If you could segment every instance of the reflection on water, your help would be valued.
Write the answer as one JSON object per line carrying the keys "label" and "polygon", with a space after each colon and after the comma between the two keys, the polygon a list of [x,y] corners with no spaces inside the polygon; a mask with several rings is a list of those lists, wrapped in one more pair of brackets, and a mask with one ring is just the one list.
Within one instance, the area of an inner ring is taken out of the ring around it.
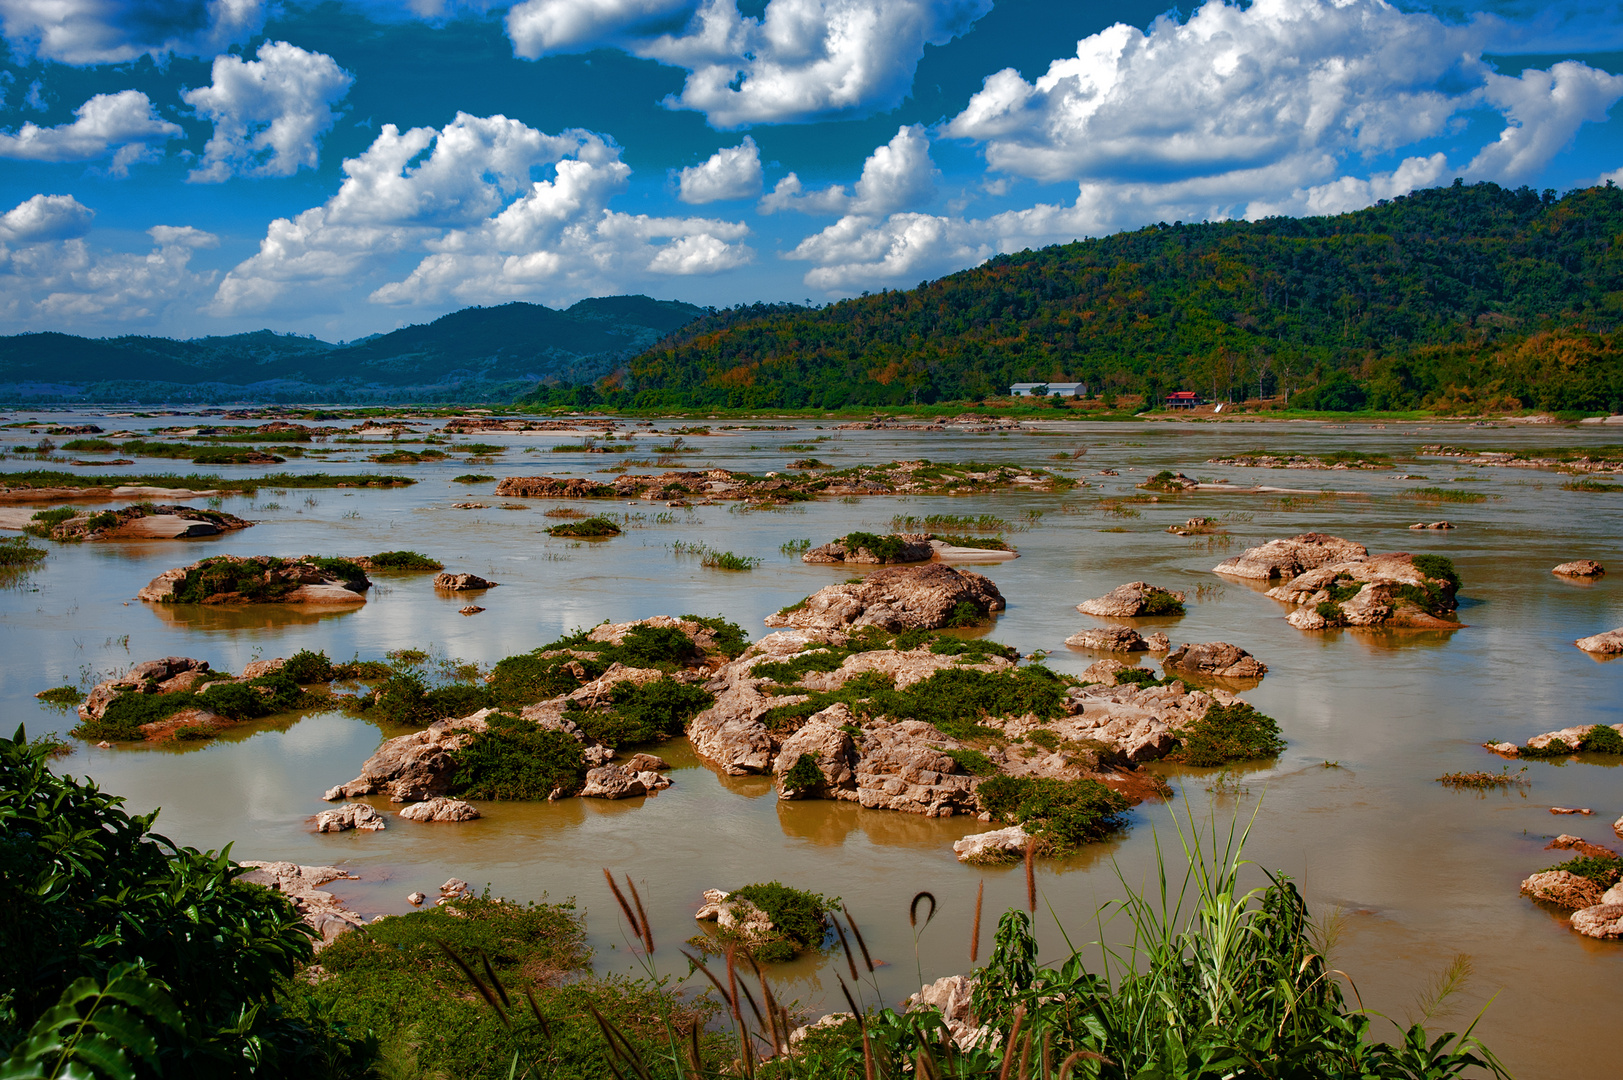
{"label": "reflection on water", "polygon": [[168,604],[143,602],[143,607],[175,630],[208,633],[231,633],[248,630],[271,630],[300,625],[309,625],[350,614],[360,609],[361,605],[293,605],[259,604],[231,605]]}
{"label": "reflection on water", "polygon": [[[1340,448],[1403,454],[1450,433],[1286,425],[1066,425],[1066,442],[1007,436],[818,430],[804,422],[795,430],[707,438],[689,468],[781,469],[801,454],[772,448],[820,437],[816,455],[834,465],[917,458],[1054,464],[1089,484],[1064,495],[886,498],[801,504],[784,513],[659,505],[576,501],[578,510],[624,515],[625,533],[607,545],[549,539],[541,513],[452,510],[453,501],[492,501],[493,484],[455,485],[462,460],[406,467],[422,482],[401,490],[274,492],[222,500],[222,509],[259,520],[256,527],[195,543],[50,545],[52,556],[0,595],[0,701],[34,733],[71,728],[73,718],[39,707],[33,692],[161,655],[195,655],[224,670],[309,647],[340,660],[410,647],[487,664],[584,626],[661,614],[723,614],[760,637],[763,617],[852,571],[800,563],[782,544],[885,529],[894,514],[1044,514],[1038,527],[1012,536],[1022,558],[980,568],[1009,599],[992,636],[1073,675],[1103,655],[1060,647],[1066,636],[1103,622],[1075,612],[1075,604],[1140,578],[1188,594],[1186,617],[1154,621],[1175,643],[1225,640],[1249,649],[1271,670],[1245,697],[1280,723],[1290,747],[1279,761],[1219,771],[1162,767],[1179,796],[1135,809],[1125,836],[1038,870],[1043,958],[1101,934],[1093,913],[1129,884],[1156,882],[1155,850],[1181,852],[1173,811],[1227,828],[1256,814],[1246,856],[1299,882],[1316,911],[1344,913],[1334,964],[1352,975],[1365,1004],[1401,1018],[1456,953],[1472,954],[1477,974],[1444,1022],[1460,1028],[1497,993],[1479,1032],[1519,1075],[1598,1080],[1615,1075],[1615,1049],[1570,1032],[1611,1030],[1623,985],[1623,945],[1585,940],[1516,894],[1521,878],[1562,858],[1544,847],[1560,831],[1610,845],[1623,797],[1615,758],[1527,763],[1528,788],[1506,792],[1451,791],[1434,782],[1442,773],[1500,768],[1479,744],[1581,723],[1623,723],[1623,668],[1575,650],[1572,639],[1623,625],[1623,573],[1588,584],[1554,578],[1549,567],[1580,556],[1622,566],[1623,505],[1512,471],[1429,460],[1411,469],[1439,485],[1469,475],[1495,500],[1449,508],[1455,531],[1413,533],[1414,508],[1386,472],[1290,473],[1224,467],[1233,483],[1359,490],[1360,500],[1203,493],[1135,505],[1139,518],[1114,517],[1093,507],[1162,468],[1208,473],[1207,459],[1242,450],[1316,454]],[[632,969],[600,868],[632,873],[649,908],[663,971],[683,972],[674,948],[693,934],[702,890],[771,879],[843,898],[864,927],[885,1003],[893,1005],[925,978],[967,969],[975,886],[985,881],[989,913],[1024,902],[1023,873],[956,864],[950,842],[987,826],[970,818],[925,819],[823,801],[779,801],[763,777],[727,777],[698,762],[683,739],[659,747],[676,785],[650,799],[483,804],[481,821],[422,825],[393,817],[383,833],[314,834],[324,789],[352,779],[389,730],[331,710],[246,725],[209,744],[103,750],[83,745],[59,767],[91,776],[139,810],[163,807],[157,828],[184,845],[233,848],[235,857],[340,863],[361,876],[341,889],[366,913],[407,911],[406,895],[456,876],[510,898],[578,898],[603,970]],[[1386,550],[1449,555],[1464,581],[1460,631],[1295,631],[1261,582],[1215,577],[1212,565],[1247,545],[1315,529]],[[277,607],[184,609],[125,602],[157,573],[207,554],[363,553],[411,548],[499,582],[472,619],[457,614],[465,599],[435,594],[428,576],[390,575],[354,611],[303,613]],[[480,436],[512,447],[496,474],[594,476],[604,463],[579,454],[523,455],[579,436]],[[838,990],[817,956],[778,969],[784,997],[837,1008]],[[752,573],[713,572],[671,550],[677,539],[765,559]],[[1601,437],[1585,429],[1493,431],[1493,446],[1574,445]],[[936,894],[942,910],[914,947],[906,906],[920,888]],[[1178,537],[1164,531],[1194,515],[1214,518],[1228,537]],[[1593,817],[1552,817],[1551,805],[1593,807]],[[1076,463],[1045,460],[1055,447],[1088,450]],[[332,471],[334,464],[296,458],[286,468]]]}

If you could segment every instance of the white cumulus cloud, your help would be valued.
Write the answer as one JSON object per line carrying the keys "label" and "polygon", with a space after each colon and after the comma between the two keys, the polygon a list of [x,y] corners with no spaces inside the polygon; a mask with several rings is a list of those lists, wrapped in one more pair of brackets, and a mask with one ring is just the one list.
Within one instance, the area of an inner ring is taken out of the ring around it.
{"label": "white cumulus cloud", "polygon": [[36,195],[0,217],[0,321],[11,327],[58,329],[69,323],[80,334],[97,330],[125,332],[133,325],[154,325],[172,312],[190,311],[216,275],[191,271],[189,264],[195,250],[218,244],[215,235],[187,226],[156,226],[147,231],[154,245],[147,252],[117,252],[95,248],[83,237],[93,212],[69,196]]}
{"label": "white cumulus cloud", "polygon": [[0,217],[0,242],[7,241],[24,244],[52,240],[63,240],[81,236],[89,231],[94,212],[70,195],[48,195],[41,193],[27,199]]}
{"label": "white cumulus cloud", "polygon": [[[743,16],[734,0],[525,0],[510,11],[506,25],[517,55],[528,58],[609,46],[687,70],[683,91],[666,99],[667,107],[702,112],[712,126],[727,129],[763,123],[804,122],[838,116],[867,115],[896,107],[906,96],[926,44],[942,44],[963,33],[992,8],[992,0],[769,0],[760,16]],[[657,32],[658,23],[685,19],[681,30]]]}
{"label": "white cumulus cloud", "polygon": [[843,184],[806,192],[798,175],[792,172],[778,182],[773,191],[761,200],[759,208],[762,213],[792,210],[810,214],[844,214],[871,217],[916,207],[934,195],[937,171],[929,153],[929,139],[922,125],[901,126],[889,143],[879,147],[866,159],[860,177],[849,193]]}
{"label": "white cumulus cloud", "polygon": [[1184,22],[1164,15],[1144,31],[1118,24],[1078,42],[1075,56],[1052,62],[1047,73],[1030,83],[1012,68],[993,74],[943,133],[980,142],[992,169],[1044,181],[1075,180],[1087,184],[1108,183],[1125,190],[1130,201],[1144,184],[1166,189],[1150,202],[1212,204],[1228,214],[1243,213],[1247,204],[1309,200],[1309,191],[1342,182],[1349,158],[1372,158],[1454,130],[1468,112],[1488,108],[1505,115],[1505,133],[1469,167],[1470,175],[1516,183],[1537,172],[1586,121],[1600,119],[1623,92],[1623,80],[1570,61],[1513,79],[1496,74],[1480,54],[1503,26],[1491,18],[1455,26],[1428,14],[1403,12],[1380,0],[1258,0],[1246,8],[1209,0]]}
{"label": "white cumulus cloud", "polygon": [[74,65],[121,63],[146,55],[212,56],[233,42],[245,40],[264,24],[265,0],[0,0],[0,32],[11,46],[23,54]]}
{"label": "white cumulus cloud", "polygon": [[123,176],[130,163],[147,155],[150,141],[165,141],[183,135],[182,128],[159,117],[144,92],[127,90],[114,94],[97,94],[76,109],[74,122],[46,128],[27,121],[16,132],[0,132],[0,157],[26,160],[55,162],[95,160],[111,154],[115,157],[110,171]]}
{"label": "white cumulus cloud", "polygon": [[920,213],[900,213],[879,221],[864,217],[848,216],[802,242],[786,257],[820,264],[804,275],[807,286],[835,293],[850,292],[867,285],[912,285],[922,277],[932,277],[981,262],[994,252],[985,239],[985,231],[977,223]]}
{"label": "white cumulus cloud", "polygon": [[232,176],[290,176],[301,167],[313,168],[318,164],[320,138],[337,120],[332,108],[347,92],[354,79],[328,55],[305,50],[284,41],[266,42],[259,47],[256,60],[247,61],[227,53],[214,58],[211,85],[185,91],[181,98],[203,118],[213,121],[214,134],[205,147],[200,164],[188,177],[195,182],[221,182]]}
{"label": "white cumulus cloud", "polygon": [[[260,309],[298,289],[326,292],[369,286],[372,302],[398,305],[488,302],[497,299],[580,297],[598,288],[621,292],[631,281],[681,274],[712,273],[739,265],[754,255],[742,241],[749,229],[740,223],[698,218],[659,218],[615,212],[607,204],[625,187],[630,171],[616,146],[597,133],[575,129],[551,136],[505,116],[477,117],[459,113],[444,129],[385,126],[369,149],[343,164],[345,178],[336,194],[322,205],[271,223],[257,253],[227,273],[216,294],[212,310],[221,315]],[[417,260],[403,279],[387,280],[401,258]],[[549,178],[532,179],[532,171],[551,169]]]}
{"label": "white cumulus cloud", "polygon": [[745,136],[739,146],[721,149],[700,165],[681,169],[678,178],[679,199],[690,204],[705,204],[710,202],[751,198],[760,192],[762,185],[762,168],[758,148],[751,136]]}

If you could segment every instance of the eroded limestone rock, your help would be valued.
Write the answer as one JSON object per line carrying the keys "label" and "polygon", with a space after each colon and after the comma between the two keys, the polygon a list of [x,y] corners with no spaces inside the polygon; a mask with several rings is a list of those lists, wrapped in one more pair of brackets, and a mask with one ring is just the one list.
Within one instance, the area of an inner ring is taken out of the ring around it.
{"label": "eroded limestone rock", "polygon": [[1593,578],[1605,575],[1605,569],[1601,563],[1591,559],[1583,559],[1568,562],[1558,565],[1552,569],[1552,573],[1559,576],[1574,578]]}
{"label": "eroded limestone rock", "polygon": [[1521,892],[1537,900],[1568,909],[1579,909],[1588,908],[1600,903],[1604,890],[1593,881],[1564,870],[1551,870],[1533,874],[1521,883]]}
{"label": "eroded limestone rock", "polygon": [[319,889],[320,885],[352,876],[334,866],[303,866],[289,862],[244,861],[239,864],[250,869],[234,880],[275,889],[289,898],[305,922],[321,936],[317,949],[332,942],[339,934],[364,924],[364,918],[341,903],[332,893]]}
{"label": "eroded limestone rock", "polygon": [[898,542],[899,550],[893,557],[886,558],[864,546],[848,544],[844,537],[812,549],[802,555],[802,562],[817,564],[843,563],[848,564],[901,564],[927,562],[934,556],[930,534],[892,534],[892,538]]}
{"label": "eroded limestone rock", "polygon": [[1575,645],[1582,650],[1596,655],[1612,655],[1623,654],[1623,628],[1616,629],[1576,640]]}
{"label": "eroded limestone rock", "polygon": [[1067,646],[1098,651],[1119,652],[1148,651],[1151,645],[1132,627],[1111,626],[1099,628],[1086,628],[1064,639]]}
{"label": "eroded limestone rock", "polygon": [[796,608],[766,617],[767,626],[834,631],[873,625],[891,633],[909,629],[942,629],[970,611],[978,621],[1006,606],[996,586],[984,576],[937,563],[886,568],[871,574],[860,583],[832,585],[819,590]]}
{"label": "eroded limestone rock", "polygon": [[497,587],[498,583],[470,573],[457,573],[443,572],[436,575],[433,581],[433,588],[442,591],[476,591]]}
{"label": "eroded limestone rock", "polygon": [[443,797],[435,797],[422,802],[406,806],[399,811],[398,816],[402,819],[419,822],[459,822],[477,819],[482,816],[478,809],[465,801]]}
{"label": "eroded limestone rock", "polygon": [[1162,663],[1167,672],[1180,671],[1227,678],[1256,678],[1266,673],[1268,668],[1243,648],[1224,642],[1212,642],[1197,644],[1183,644],[1168,654]]}
{"label": "eroded limestone rock", "polygon": [[1081,613],[1104,617],[1135,617],[1148,614],[1182,614],[1181,606],[1186,594],[1163,589],[1143,581],[1135,581],[1120,586],[1101,597],[1085,601],[1076,607]]}
{"label": "eroded limestone rock", "polygon": [[1344,562],[1367,557],[1369,551],[1363,545],[1326,534],[1311,532],[1284,539],[1275,539],[1224,561],[1214,568],[1215,573],[1257,580],[1289,579],[1331,563]]}
{"label": "eroded limestone rock", "polygon": [[317,832],[325,833],[346,831],[352,829],[364,831],[380,831],[386,828],[385,820],[373,807],[364,803],[350,803],[343,806],[318,813],[314,819]]}

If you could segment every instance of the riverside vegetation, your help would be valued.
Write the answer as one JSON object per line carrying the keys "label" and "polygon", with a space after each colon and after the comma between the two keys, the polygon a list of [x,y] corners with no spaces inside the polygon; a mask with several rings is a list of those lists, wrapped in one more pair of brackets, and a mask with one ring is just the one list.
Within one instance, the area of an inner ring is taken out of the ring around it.
{"label": "riverside vegetation", "polygon": [[[1106,946],[1095,971],[1078,952],[1041,965],[1032,929],[1039,896],[1028,873],[1028,906],[1001,914],[989,960],[967,977],[968,1015],[948,1016],[916,997],[906,1012],[882,1006],[861,983],[877,966],[850,911],[818,898],[839,942],[851,980],[836,976],[852,1010],[791,1039],[795,1020],[749,952],[734,944],[720,975],[697,957],[684,958],[681,978],[658,972],[658,949],[635,888],[621,910],[647,975],[603,978],[590,975],[581,916],[571,905],[467,897],[342,934],[316,956],[310,931],[282,894],[233,880],[242,869],[225,854],[178,847],[151,831],[155,815],[131,816],[117,798],[46,768],[49,750],[19,732],[0,743],[0,806],[9,836],[0,900],[11,916],[0,922],[0,1045],[7,1077],[132,1080],[162,1077],[465,1078],[636,1076],[645,1080],[936,1078],[1324,1077],[1333,1080],[1446,1080],[1473,1070],[1507,1074],[1470,1032],[1432,1037],[1419,1022],[1399,1029],[1394,1043],[1374,1037],[1378,1015],[1349,1006],[1319,930],[1292,882],[1276,875],[1247,890],[1242,836],[1204,843],[1190,823],[1182,875],[1163,861],[1159,885],[1144,895],[1129,889],[1100,916],[1125,918],[1133,930],[1128,946]],[[916,942],[926,932],[937,905],[925,891],[908,908]],[[801,911],[807,938],[825,939],[819,912]],[[968,962],[978,962],[981,920],[978,906]],[[771,883],[754,887],[766,904],[776,904]]]}

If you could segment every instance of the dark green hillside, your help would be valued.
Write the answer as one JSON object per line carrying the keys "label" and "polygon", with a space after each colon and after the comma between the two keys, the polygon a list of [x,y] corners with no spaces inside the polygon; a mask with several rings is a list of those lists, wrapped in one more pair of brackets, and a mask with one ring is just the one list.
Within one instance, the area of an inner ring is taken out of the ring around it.
{"label": "dark green hillside", "polygon": [[[1609,186],[1556,194],[1455,183],[1335,217],[1151,226],[1132,232],[1004,256],[912,290],[883,292],[816,309],[760,306],[716,313],[691,323],[632,361],[627,375],[601,384],[609,403],[623,406],[823,407],[968,399],[1005,392],[1011,381],[1084,380],[1095,389],[1135,395],[1190,388],[1220,399],[1305,391],[1291,403],[1323,408],[1453,408],[1623,409],[1623,365],[1614,336],[1623,313],[1623,191]],[[568,392],[541,390],[537,404],[569,401]]]}
{"label": "dark green hillside", "polygon": [[347,345],[267,331],[181,341],[135,335],[97,341],[53,332],[0,338],[0,397],[25,396],[28,383],[71,387],[93,399],[192,399],[185,387],[202,387],[202,393],[231,398],[362,400],[381,391],[414,400],[492,400],[542,382],[581,382],[599,378],[705,311],[690,304],[633,296],[584,299],[563,312],[527,302],[465,309],[426,324],[412,326]]}

